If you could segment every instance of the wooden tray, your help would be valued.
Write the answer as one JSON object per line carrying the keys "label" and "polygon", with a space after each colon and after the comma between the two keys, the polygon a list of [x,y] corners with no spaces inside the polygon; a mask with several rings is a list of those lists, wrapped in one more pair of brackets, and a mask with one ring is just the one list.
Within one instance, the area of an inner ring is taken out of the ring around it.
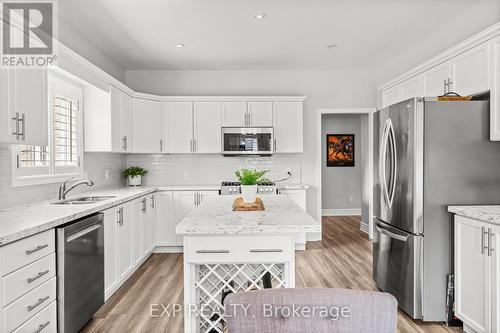
{"label": "wooden tray", "polygon": [[256,198],[256,202],[254,203],[244,203],[242,197],[239,197],[234,200],[233,205],[233,211],[264,211],[265,209],[264,205],[261,199],[260,198]]}

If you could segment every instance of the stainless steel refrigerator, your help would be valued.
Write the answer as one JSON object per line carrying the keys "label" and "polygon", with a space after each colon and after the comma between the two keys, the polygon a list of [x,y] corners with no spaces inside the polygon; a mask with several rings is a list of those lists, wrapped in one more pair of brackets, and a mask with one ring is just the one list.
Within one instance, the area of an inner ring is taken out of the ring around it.
{"label": "stainless steel refrigerator", "polygon": [[374,119],[374,219],[375,228],[373,248],[373,271],[374,279],[381,290],[392,294],[397,298],[400,308],[414,318],[429,321],[446,321],[446,275],[453,272],[452,242],[453,238],[452,217],[447,211],[447,205],[474,204],[500,204],[500,142],[489,141],[489,101],[441,102],[434,98],[413,98],[375,112]]}

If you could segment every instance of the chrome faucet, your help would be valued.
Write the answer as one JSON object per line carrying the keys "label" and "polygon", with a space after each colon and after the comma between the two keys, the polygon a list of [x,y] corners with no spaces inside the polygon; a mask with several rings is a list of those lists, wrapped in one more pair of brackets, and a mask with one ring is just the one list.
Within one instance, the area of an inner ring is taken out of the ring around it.
{"label": "chrome faucet", "polygon": [[88,186],[93,186],[94,182],[91,180],[85,180],[79,181],[75,183],[68,188],[66,188],[68,183],[73,177],[66,179],[61,185],[60,184],[58,199],[60,200],[64,200],[66,199],[66,195],[72,190],[78,186],[84,184]]}

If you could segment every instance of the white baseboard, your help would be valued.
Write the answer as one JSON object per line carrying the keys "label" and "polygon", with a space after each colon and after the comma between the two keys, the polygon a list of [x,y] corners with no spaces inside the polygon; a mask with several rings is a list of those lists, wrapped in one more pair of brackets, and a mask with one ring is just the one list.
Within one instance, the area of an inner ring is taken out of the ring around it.
{"label": "white baseboard", "polygon": [[153,251],[153,253],[183,253],[183,246],[156,246]]}
{"label": "white baseboard", "polygon": [[369,234],[369,228],[367,224],[362,222],[360,224],[360,230],[365,233],[368,234]]}
{"label": "white baseboard", "polygon": [[362,215],[362,212],[361,208],[355,208],[353,209],[322,209],[322,216],[345,216]]}

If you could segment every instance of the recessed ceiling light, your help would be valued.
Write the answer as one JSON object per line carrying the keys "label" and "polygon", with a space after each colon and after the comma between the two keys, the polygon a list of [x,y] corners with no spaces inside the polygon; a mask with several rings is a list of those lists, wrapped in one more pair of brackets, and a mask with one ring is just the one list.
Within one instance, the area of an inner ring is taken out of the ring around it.
{"label": "recessed ceiling light", "polygon": [[331,49],[337,48],[339,45],[334,43],[330,44],[329,43],[326,47],[326,48]]}
{"label": "recessed ceiling light", "polygon": [[267,17],[268,16],[264,13],[259,14],[255,15],[255,18],[259,20],[266,19]]}
{"label": "recessed ceiling light", "polygon": [[180,43],[176,44],[177,49],[178,48],[182,48],[185,47],[185,44],[181,43]]}

